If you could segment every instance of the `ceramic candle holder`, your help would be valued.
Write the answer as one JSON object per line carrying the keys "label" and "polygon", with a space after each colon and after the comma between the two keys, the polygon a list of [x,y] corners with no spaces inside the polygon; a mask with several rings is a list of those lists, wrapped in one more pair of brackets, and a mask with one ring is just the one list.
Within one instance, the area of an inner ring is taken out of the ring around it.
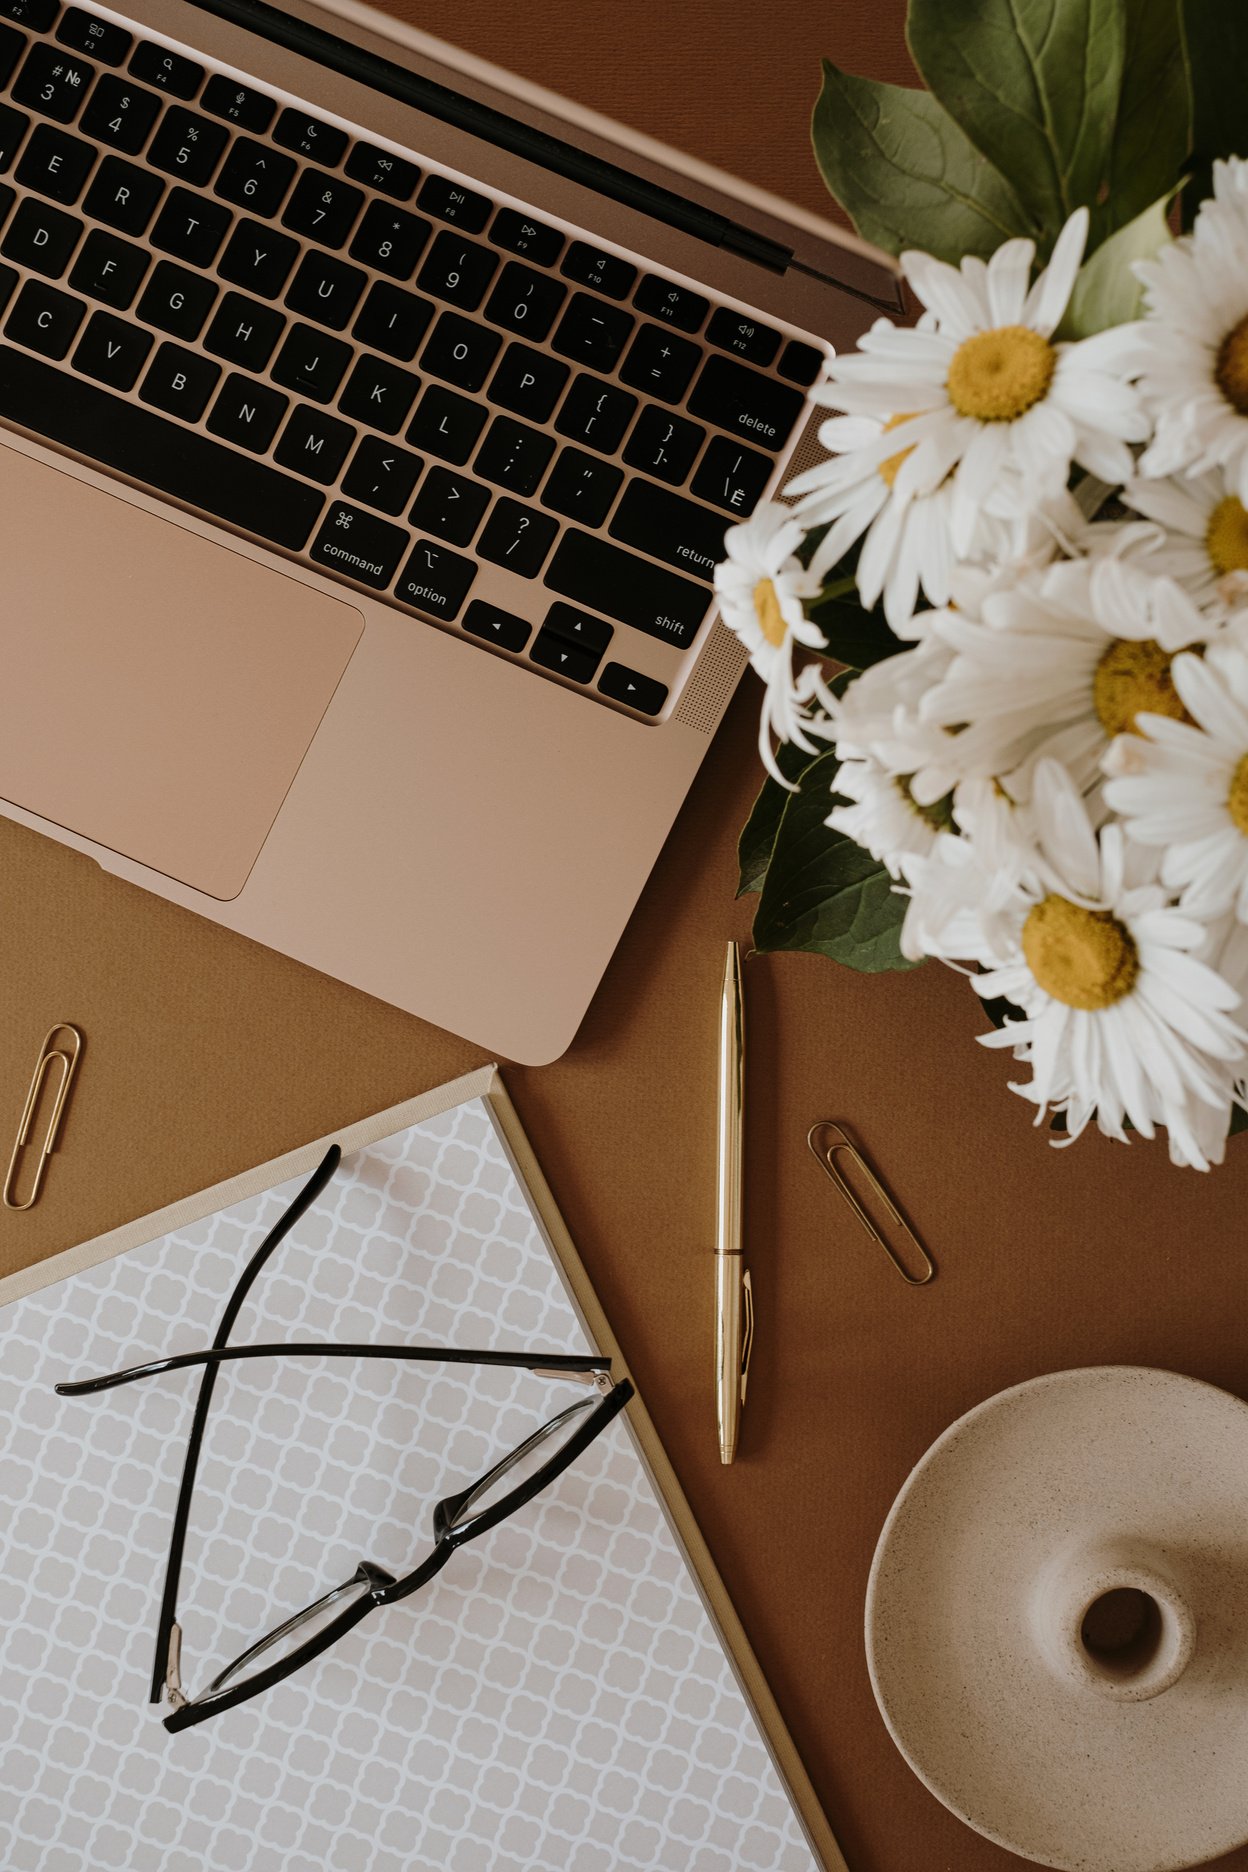
{"label": "ceramic candle holder", "polygon": [[1196,1626],[1190,1600],[1165,1557],[1137,1539],[1070,1546],[1039,1571],[1029,1606],[1030,1622],[1040,1652],[1051,1669],[1082,1693],[1128,1702],[1149,1700],[1172,1688],[1192,1661],[1196,1646]]}

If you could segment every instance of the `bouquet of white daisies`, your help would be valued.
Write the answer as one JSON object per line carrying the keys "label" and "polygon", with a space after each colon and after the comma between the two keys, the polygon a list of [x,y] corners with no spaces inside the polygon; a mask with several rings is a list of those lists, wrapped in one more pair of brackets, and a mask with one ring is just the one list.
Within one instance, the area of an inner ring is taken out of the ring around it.
{"label": "bouquet of white daisies", "polygon": [[1116,1139],[1167,1131],[1173,1161],[1207,1169],[1248,1115],[1248,160],[1248,8],[1239,0],[911,0],[907,36],[926,91],[872,84],[827,66],[813,131],[822,172],[863,235],[895,254],[922,315],[909,328],[880,317],[818,387],[827,457],[730,533],[715,580],[722,610],[766,685],[759,745],[770,774],[741,839],[741,889],[759,891],[755,946],[816,950],[861,970],[905,968],[931,957],[965,968],[995,1025],[979,1036],[1028,1068],[1016,1089],[1069,1140],[1091,1122]]}

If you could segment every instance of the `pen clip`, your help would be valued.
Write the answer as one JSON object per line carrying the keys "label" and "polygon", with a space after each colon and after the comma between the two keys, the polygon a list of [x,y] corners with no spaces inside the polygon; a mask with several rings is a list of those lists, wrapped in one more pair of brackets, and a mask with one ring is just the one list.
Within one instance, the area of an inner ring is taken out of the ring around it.
{"label": "pen clip", "polygon": [[740,1376],[740,1403],[745,1404],[750,1360],[754,1339],[755,1316],[751,1274],[746,1269],[742,1276],[742,1285],[744,1320],[741,1353]]}

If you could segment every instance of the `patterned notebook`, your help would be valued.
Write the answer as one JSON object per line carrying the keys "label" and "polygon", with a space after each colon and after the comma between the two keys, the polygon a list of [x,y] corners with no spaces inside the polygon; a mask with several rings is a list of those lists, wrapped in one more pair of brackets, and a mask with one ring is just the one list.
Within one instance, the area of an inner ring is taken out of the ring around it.
{"label": "patterned notebook", "polygon": [[[329,1654],[263,1696],[174,1737],[145,1700],[169,1526],[198,1374],[188,1370],[83,1399],[58,1399],[52,1383],[208,1344],[241,1264],[304,1179],[296,1177],[0,1308],[0,1866],[14,1872],[551,1872],[635,1868],[637,1872],[792,1872],[818,1864],[625,1421],[619,1418],[543,1498],[459,1554],[424,1592],[372,1615]],[[218,1380],[193,1507],[180,1595],[184,1676],[191,1694],[254,1637],[350,1574],[362,1557],[403,1572],[428,1548],[430,1507],[582,1390],[523,1372],[324,1360],[239,1363]],[[302,1338],[575,1351],[589,1345],[487,1099],[478,1098],[358,1150],[264,1270],[234,1330],[233,1342]]]}

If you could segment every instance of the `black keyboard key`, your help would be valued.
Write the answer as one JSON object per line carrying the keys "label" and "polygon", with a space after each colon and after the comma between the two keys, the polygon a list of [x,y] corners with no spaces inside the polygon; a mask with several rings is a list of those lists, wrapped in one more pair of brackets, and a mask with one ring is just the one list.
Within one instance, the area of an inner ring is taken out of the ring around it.
{"label": "black keyboard key", "polygon": [[258,136],[267,131],[277,108],[274,100],[260,91],[220,74],[214,74],[209,79],[200,102],[204,110]]}
{"label": "black keyboard key", "polygon": [[23,286],[7,318],[4,329],[7,336],[48,358],[63,359],[70,348],[86,310],[84,303],[40,281],[28,280]]}
{"label": "black keyboard key", "polygon": [[223,127],[176,104],[167,110],[145,158],[153,166],[195,187],[206,186],[215,170],[228,139],[228,131]]}
{"label": "black keyboard key", "polygon": [[96,158],[96,151],[92,146],[69,134],[45,124],[39,124],[27,144],[16,172],[16,180],[24,186],[59,203],[70,206],[77,201]]}
{"label": "black keyboard key", "polygon": [[452,223],[469,233],[481,232],[489,218],[493,205],[488,198],[440,176],[428,176],[418,196],[419,205],[438,218]]}
{"label": "black keyboard key", "polygon": [[7,172],[31,120],[26,115],[13,109],[9,105],[0,104],[0,174]]}
{"label": "black keyboard key", "polygon": [[57,27],[56,37],[59,42],[106,65],[117,66],[124,62],[132,43],[132,35],[120,25],[103,20],[80,8],[71,6],[64,13]]}
{"label": "black keyboard key", "polygon": [[624,478],[622,471],[598,458],[572,448],[564,448],[542,494],[542,504],[591,528],[601,526],[607,515]]}
{"label": "black keyboard key", "polygon": [[345,172],[351,179],[401,202],[409,201],[421,174],[417,166],[391,152],[366,143],[358,142],[353,145],[345,165]]}
{"label": "black keyboard key", "polygon": [[107,156],[101,163],[84,202],[85,212],[94,219],[132,235],[142,235],[147,228],[166,186],[159,178],[115,156]]}
{"label": "black keyboard key", "polygon": [[303,548],[324,503],[320,491],[196,432],[164,419],[150,410],[21,353],[0,346],[0,415],[65,447],[262,538],[292,550]]}
{"label": "black keyboard key", "polygon": [[438,234],[417,278],[418,287],[436,297],[469,311],[477,309],[498,266],[497,256],[448,228]]}
{"label": "black keyboard key", "polygon": [[[335,481],[357,433],[353,427],[310,405],[300,404],[295,408],[275,452],[278,463],[324,485],[330,485]],[[354,496],[355,491],[348,487],[347,492]]]}
{"label": "black keyboard key", "polygon": [[785,443],[805,402],[803,392],[763,376],[730,358],[708,357],[687,404],[692,415],[703,418],[722,429],[775,451]]}
{"label": "black keyboard key", "polygon": [[92,230],[88,234],[70,275],[69,282],[76,290],[117,309],[124,310],[131,305],[150,263],[150,257],[144,250],[101,230]]}
{"label": "black keyboard key", "polygon": [[166,343],[161,345],[139,393],[143,401],[191,423],[197,422],[204,412],[221,375],[221,367],[175,345]]}
{"label": "black keyboard key", "polygon": [[496,334],[454,313],[441,315],[422,353],[422,364],[427,372],[471,392],[479,391],[503,342]]}
{"label": "black keyboard key", "polygon": [[170,193],[152,230],[151,239],[153,245],[199,268],[210,267],[233,221],[232,213],[218,203],[175,186]]}
{"label": "black keyboard key", "polygon": [[395,596],[404,602],[437,618],[450,620],[456,616],[476,576],[477,564],[453,553],[447,548],[422,539],[417,543],[395,587]]}
{"label": "black keyboard key", "polygon": [[0,0],[0,15],[26,26],[37,32],[47,32],[55,22],[60,0]]}
{"label": "black keyboard key", "polygon": [[407,439],[417,447],[455,465],[461,465],[467,461],[488,418],[485,408],[436,385],[431,385],[424,392],[407,432]]}
{"label": "black keyboard key", "polygon": [[157,265],[136,310],[138,318],[174,336],[190,341],[198,338],[219,290],[215,282],[199,274],[191,273],[168,261],[161,261]]}
{"label": "black keyboard key", "polygon": [[586,684],[591,681],[601,661],[602,652],[585,645],[573,643],[544,627],[538,634],[529,653],[531,660],[536,664],[577,683]]}
{"label": "black keyboard key", "polygon": [[353,334],[364,343],[404,362],[413,359],[435,312],[433,304],[386,282],[376,282],[370,290],[353,327]]}
{"label": "black keyboard key", "polygon": [[266,453],[288,408],[288,399],[282,394],[237,373],[231,373],[224,383],[208,418],[207,427],[213,433],[258,454]]}
{"label": "black keyboard key", "polygon": [[489,232],[491,242],[540,266],[549,267],[557,261],[565,243],[565,237],[555,229],[533,220],[511,208],[499,208]]}
{"label": "black keyboard key", "polygon": [[612,625],[584,610],[564,603],[557,603],[551,606],[544,623],[543,630],[553,636],[601,655],[612,640],[614,633]]}
{"label": "black keyboard key", "polygon": [[693,481],[691,491],[698,496],[743,517],[751,513],[775,467],[774,461],[724,437],[714,437]]}
{"label": "black keyboard key", "polygon": [[655,679],[632,670],[623,664],[611,662],[603,670],[597,686],[601,694],[650,716],[657,716],[668,698],[668,688]]}
{"label": "black keyboard key", "polygon": [[521,334],[537,345],[546,337],[566,297],[566,289],[558,281],[513,261],[506,265],[485,309],[485,318],[509,331]]}
{"label": "black keyboard key", "polygon": [[52,44],[34,43],[12,88],[13,101],[25,108],[63,124],[71,123],[82,106],[96,70],[81,60],[63,54]]}
{"label": "black keyboard key", "polygon": [[75,369],[96,380],[120,391],[129,391],[137,381],[154,342],[150,334],[109,313],[97,311],[91,318],[73,356],[72,363]]}
{"label": "black keyboard key", "polygon": [[358,358],[339,400],[338,407],[347,416],[385,435],[396,436],[406,420],[420,386],[418,377],[383,359],[365,354]]}
{"label": "black keyboard key", "polygon": [[605,373],[613,371],[635,324],[631,314],[582,293],[576,293],[560,322],[552,341],[555,350],[579,363]]}
{"label": "black keyboard key", "polygon": [[618,448],[638,403],[637,396],[588,376],[578,376],[556,420],[555,429],[570,439],[610,454]]}
{"label": "black keyboard key", "polygon": [[760,366],[768,366],[779,347],[781,334],[745,315],[720,307],[714,313],[707,328],[706,337],[712,343]]}
{"label": "black keyboard key", "polygon": [[531,626],[527,621],[478,599],[469,606],[462,623],[464,631],[514,654],[523,650],[531,634]]}
{"label": "black keyboard key", "polygon": [[363,272],[317,251],[305,252],[284,300],[295,312],[337,331],[344,329],[350,320],[366,283],[366,277]]}
{"label": "black keyboard key", "polygon": [[465,546],[469,544],[491,499],[488,489],[443,467],[432,467],[425,478],[409,516],[413,524],[454,545]]}
{"label": "black keyboard key", "polygon": [[577,284],[589,287],[610,297],[623,300],[628,294],[636,278],[636,269],[631,263],[576,240],[572,244],[564,258],[561,268],[562,273]]}
{"label": "black keyboard key", "polygon": [[351,360],[352,351],[349,345],[309,326],[298,324],[291,329],[270,373],[278,383],[320,403],[327,403],[333,398]]}
{"label": "black keyboard key", "polygon": [[610,523],[610,535],[655,557],[711,581],[715,567],[723,557],[723,541],[728,521],[724,516],[640,478],[630,482]]}
{"label": "black keyboard key", "polygon": [[623,381],[663,401],[680,403],[703,354],[698,345],[653,325],[645,325],[638,331],[621,368],[620,375]]}
{"label": "black keyboard key", "polygon": [[527,495],[535,492],[557,446],[551,437],[502,415],[495,418],[475,460],[475,471],[489,480],[514,492]]}
{"label": "black keyboard key", "polygon": [[400,515],[406,510],[424,466],[423,458],[367,435],[361,442],[342,484],[344,494],[389,515]]}
{"label": "black keyboard key", "polygon": [[706,434],[705,428],[665,411],[649,405],[644,408],[624,450],[624,458],[627,463],[673,485],[681,484],[688,475]]}
{"label": "black keyboard key", "polygon": [[107,74],[98,81],[79,126],[84,133],[99,142],[129,155],[137,155],[142,149],[161,109],[160,100],[151,93],[119,77]]}
{"label": "black keyboard key", "polygon": [[348,139],[346,132],[307,115],[297,108],[288,108],[281,113],[273,133],[273,140],[280,145],[329,168],[337,167],[347,149]]}
{"label": "black keyboard key", "polygon": [[794,339],[787,344],[777,367],[781,375],[805,388],[813,384],[822,371],[826,362],[826,354],[813,346]]}
{"label": "black keyboard key", "polygon": [[552,518],[509,498],[503,498],[498,501],[490,515],[477,547],[482,557],[505,566],[522,577],[533,578],[539,572],[558,530],[558,523]]}
{"label": "black keyboard key", "polygon": [[565,531],[545,575],[544,584],[564,596],[682,649],[691,645],[712,601],[709,588],[651,564],[601,538],[572,528]]}
{"label": "black keyboard key", "polygon": [[6,185],[0,185],[0,225],[2,227],[16,198],[16,191]]}
{"label": "black keyboard key", "polygon": [[363,192],[338,178],[307,168],[300,176],[282,217],[283,225],[329,248],[337,250],[343,246],[364,202]]}
{"label": "black keyboard key", "polygon": [[275,216],[296,172],[296,164],[292,159],[248,138],[237,138],[233,144],[215,185],[215,194],[262,217]]}
{"label": "black keyboard key", "polygon": [[223,254],[217,269],[222,278],[233,284],[240,285],[266,299],[276,298],[283,288],[299,253],[298,243],[290,237],[260,223],[245,218],[237,225]]}
{"label": "black keyboard key", "polygon": [[513,343],[507,348],[490,384],[488,394],[492,402],[540,423],[548,420],[571,373],[568,365],[518,343]]}
{"label": "black keyboard key", "polygon": [[6,84],[27,46],[28,42],[24,35],[9,26],[0,25],[0,89]]}
{"label": "black keyboard key", "polygon": [[342,502],[333,502],[309,554],[314,562],[340,572],[373,590],[384,590],[389,586],[410,543],[410,535],[402,529]]}
{"label": "black keyboard key", "polygon": [[0,264],[0,312],[6,306],[16,287],[20,276],[15,269]]}
{"label": "black keyboard key", "polygon": [[381,202],[373,202],[368,207],[352,242],[351,255],[365,265],[399,280],[409,280],[433,228],[429,221]]}
{"label": "black keyboard key", "polygon": [[0,253],[18,264],[52,279],[58,278],[63,274],[82,231],[82,223],[59,210],[27,197],[21,201],[0,245]]}
{"label": "black keyboard key", "polygon": [[645,275],[634,294],[633,304],[640,312],[657,319],[682,332],[693,333],[699,330],[709,310],[709,301],[700,294],[654,275]]}
{"label": "black keyboard key", "polygon": [[131,58],[128,69],[137,79],[182,100],[189,101],[195,97],[204,79],[204,69],[194,61],[161,45],[146,41],[140,42]]}
{"label": "black keyboard key", "polygon": [[284,317],[274,309],[235,292],[228,292],[217,311],[204,339],[205,349],[253,372],[259,372],[265,369],[285,325]]}

